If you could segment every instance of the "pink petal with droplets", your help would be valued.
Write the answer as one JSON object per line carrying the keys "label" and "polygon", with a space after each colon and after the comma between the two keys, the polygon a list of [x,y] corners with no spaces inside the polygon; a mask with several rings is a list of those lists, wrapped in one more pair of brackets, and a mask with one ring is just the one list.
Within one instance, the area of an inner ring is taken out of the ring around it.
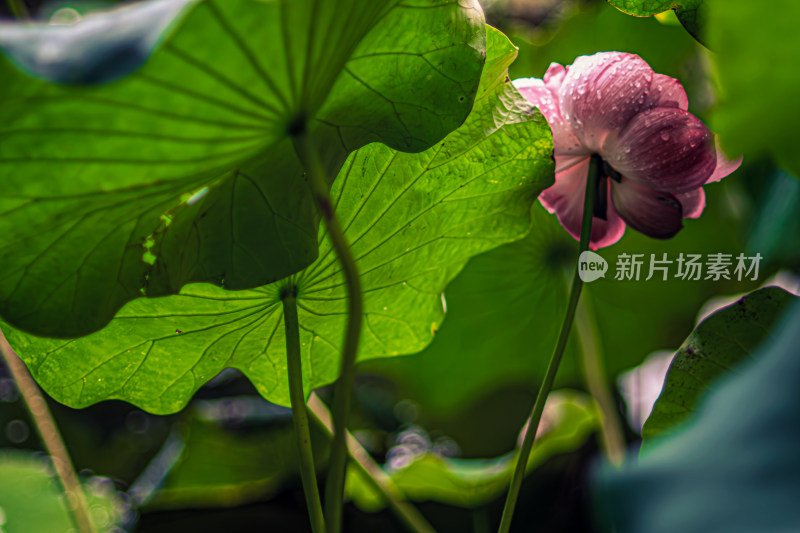
{"label": "pink petal with droplets", "polygon": [[672,237],[682,229],[683,212],[681,202],[673,195],[667,192],[655,190],[634,181],[623,178],[621,182],[611,182],[611,200],[616,210],[627,225],[640,232],[651,237],[661,239],[667,239]]}
{"label": "pink petal with droplets", "polygon": [[651,82],[654,72],[641,58],[635,55],[616,52],[607,52],[577,58],[567,71],[559,90],[559,106],[564,120],[573,130],[579,141],[591,151],[599,152],[609,134],[620,130],[645,107]]}
{"label": "pink petal with droplets", "polygon": [[708,180],[717,165],[712,135],[702,122],[687,111],[676,108],[654,108],[638,114],[616,140],[605,147],[603,157],[613,168],[625,177],[656,189],[673,193],[687,192],[697,188]]}
{"label": "pink petal with droplets", "polygon": [[719,181],[739,168],[743,160],[741,156],[735,160],[731,160],[727,158],[720,145],[718,136],[714,136],[716,156],[716,167],[711,175],[706,182],[707,183]]}
{"label": "pink petal with droplets", "polygon": [[688,99],[685,91],[679,80],[662,74],[655,73],[652,79],[645,106],[646,108],[665,107],[675,107],[684,110],[688,110]]}
{"label": "pink petal with droplets", "polygon": [[554,153],[556,160],[556,173],[562,170],[562,166],[571,164],[563,157],[583,156],[589,153],[578,141],[569,126],[564,122],[558,107],[558,102],[552,92],[541,79],[533,78],[515,79],[512,83],[528,102],[536,106],[545,116],[550,126],[553,135]]}
{"label": "pink petal with droplets", "polygon": [[[543,192],[539,198],[543,206],[550,212],[556,214],[561,224],[575,239],[579,241],[583,212],[586,183],[589,167],[590,158],[586,157],[582,162],[574,165],[567,170],[556,174],[556,180],[555,184]],[[616,243],[622,236],[625,230],[625,224],[615,211],[609,201],[606,216],[607,220],[593,218],[592,228],[590,240],[590,247],[594,250]]]}

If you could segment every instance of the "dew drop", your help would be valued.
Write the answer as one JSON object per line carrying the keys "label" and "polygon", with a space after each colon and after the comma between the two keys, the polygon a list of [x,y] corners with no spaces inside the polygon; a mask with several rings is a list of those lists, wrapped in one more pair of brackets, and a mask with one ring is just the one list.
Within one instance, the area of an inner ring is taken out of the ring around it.
{"label": "dew drop", "polygon": [[670,136],[668,132],[666,131],[662,131],[660,135],[661,139],[664,141],[668,141],[670,138]]}

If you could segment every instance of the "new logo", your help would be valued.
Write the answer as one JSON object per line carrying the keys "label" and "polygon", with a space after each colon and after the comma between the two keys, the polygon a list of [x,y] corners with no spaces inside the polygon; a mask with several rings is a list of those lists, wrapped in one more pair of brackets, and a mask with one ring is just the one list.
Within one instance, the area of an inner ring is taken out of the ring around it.
{"label": "new logo", "polygon": [[590,282],[602,277],[604,277],[608,269],[608,264],[604,258],[594,252],[587,250],[580,254],[578,262],[578,273],[582,282]]}

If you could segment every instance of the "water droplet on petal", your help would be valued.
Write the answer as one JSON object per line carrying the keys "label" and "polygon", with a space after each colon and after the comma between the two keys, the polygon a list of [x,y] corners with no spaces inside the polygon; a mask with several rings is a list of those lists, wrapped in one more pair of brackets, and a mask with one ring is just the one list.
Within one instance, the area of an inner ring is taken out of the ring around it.
{"label": "water droplet on petal", "polygon": [[668,141],[670,138],[670,136],[668,132],[666,131],[662,131],[660,135],[661,139],[664,141]]}

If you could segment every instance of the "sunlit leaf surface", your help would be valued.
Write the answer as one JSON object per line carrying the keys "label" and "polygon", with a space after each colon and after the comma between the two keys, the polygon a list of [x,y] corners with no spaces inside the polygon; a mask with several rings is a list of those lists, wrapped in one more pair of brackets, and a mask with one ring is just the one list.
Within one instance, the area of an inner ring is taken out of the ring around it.
{"label": "sunlit leaf surface", "polygon": [[[515,56],[515,49],[501,33],[491,30],[490,56],[475,107],[465,124],[431,149],[418,154],[406,154],[375,143],[358,151],[348,159],[331,192],[361,274],[365,301],[364,326],[359,357],[363,359],[412,353],[422,349],[432,340],[444,317],[443,289],[471,256],[523,236],[530,229],[530,208],[538,193],[553,182],[552,142],[549,127],[540,113],[529,106],[506,79],[506,69]],[[228,366],[242,370],[268,400],[288,405],[281,290],[297,290],[306,392],[337,378],[341,340],[346,318],[346,291],[339,264],[325,235],[321,234],[319,259],[308,268],[288,279],[252,290],[227,291],[210,284],[188,285],[177,296],[131,301],[103,331],[75,340],[41,339],[7,327],[5,335],[27,363],[37,381],[56,399],[77,408],[110,398],[123,399],[154,413],[174,412],[186,404],[196,389]]]}

